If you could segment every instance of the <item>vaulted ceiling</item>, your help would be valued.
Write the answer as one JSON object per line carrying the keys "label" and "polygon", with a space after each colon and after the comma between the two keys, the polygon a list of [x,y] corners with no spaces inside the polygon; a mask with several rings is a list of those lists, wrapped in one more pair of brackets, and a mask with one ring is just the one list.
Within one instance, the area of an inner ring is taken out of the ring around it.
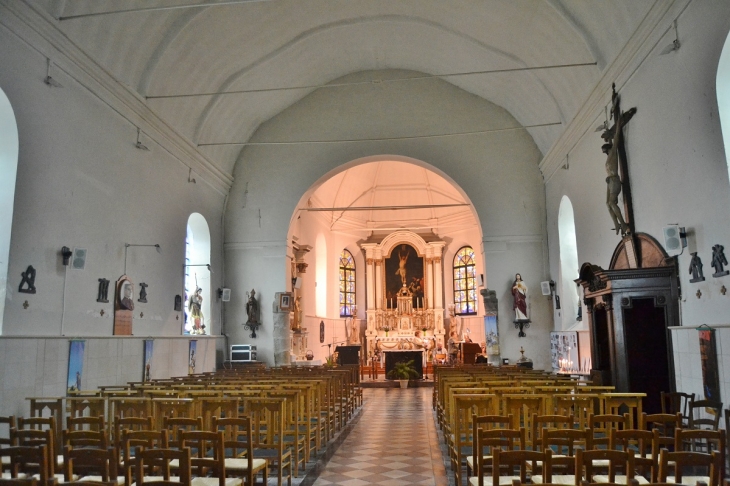
{"label": "vaulted ceiling", "polygon": [[[197,147],[200,152],[222,171],[231,175],[243,145],[201,145],[213,142],[245,143],[261,124],[319,87],[350,73],[367,70],[404,69],[431,75],[509,70],[505,72],[448,76],[443,79],[507,109],[523,126],[548,125],[528,129],[543,154],[549,150],[595,86],[603,72],[617,56],[657,0],[218,0],[26,0],[52,19],[63,33],[111,74],[142,97],[148,106]],[[242,90],[246,93],[198,95]],[[562,66],[546,69],[524,70],[523,68]],[[398,81],[416,84],[419,80]]]}

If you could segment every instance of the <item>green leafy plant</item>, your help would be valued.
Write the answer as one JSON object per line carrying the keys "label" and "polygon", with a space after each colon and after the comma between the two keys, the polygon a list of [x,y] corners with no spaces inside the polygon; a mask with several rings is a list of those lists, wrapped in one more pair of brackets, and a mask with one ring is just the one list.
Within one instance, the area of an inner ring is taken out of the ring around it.
{"label": "green leafy plant", "polygon": [[414,360],[410,360],[406,362],[403,361],[395,363],[394,368],[388,372],[387,377],[393,379],[403,380],[407,380],[413,378],[419,378],[420,376],[417,370],[413,367]]}

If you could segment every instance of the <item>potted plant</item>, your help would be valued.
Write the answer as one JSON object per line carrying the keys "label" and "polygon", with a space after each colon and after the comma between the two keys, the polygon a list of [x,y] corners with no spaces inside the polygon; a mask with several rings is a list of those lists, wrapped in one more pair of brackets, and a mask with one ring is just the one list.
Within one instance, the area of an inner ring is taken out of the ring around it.
{"label": "potted plant", "polygon": [[410,360],[406,362],[402,361],[396,363],[393,369],[389,371],[387,377],[389,378],[398,380],[401,388],[407,388],[408,382],[410,378],[418,378],[419,374],[413,366],[414,360]]}

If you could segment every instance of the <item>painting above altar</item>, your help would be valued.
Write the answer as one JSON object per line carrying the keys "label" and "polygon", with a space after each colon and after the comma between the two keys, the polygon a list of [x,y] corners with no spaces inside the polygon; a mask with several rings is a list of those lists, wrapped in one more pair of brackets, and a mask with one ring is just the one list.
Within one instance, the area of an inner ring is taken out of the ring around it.
{"label": "painting above altar", "polygon": [[385,258],[385,280],[384,284],[385,290],[385,309],[396,309],[398,296],[406,294],[403,290],[404,286],[412,297],[412,308],[424,308],[424,258],[418,254],[417,250],[409,244],[403,243],[393,247],[390,255]]}

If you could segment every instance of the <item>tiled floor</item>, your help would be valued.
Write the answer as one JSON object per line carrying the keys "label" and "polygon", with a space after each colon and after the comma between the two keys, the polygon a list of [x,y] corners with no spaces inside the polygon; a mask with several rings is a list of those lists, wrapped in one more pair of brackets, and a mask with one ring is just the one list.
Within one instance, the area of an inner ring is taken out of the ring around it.
{"label": "tiled floor", "polygon": [[419,485],[448,486],[448,481],[434,421],[431,405],[432,388],[411,388],[403,390],[392,388],[364,389],[364,406],[351,430],[314,482],[314,486],[342,485],[349,486],[372,485]]}

